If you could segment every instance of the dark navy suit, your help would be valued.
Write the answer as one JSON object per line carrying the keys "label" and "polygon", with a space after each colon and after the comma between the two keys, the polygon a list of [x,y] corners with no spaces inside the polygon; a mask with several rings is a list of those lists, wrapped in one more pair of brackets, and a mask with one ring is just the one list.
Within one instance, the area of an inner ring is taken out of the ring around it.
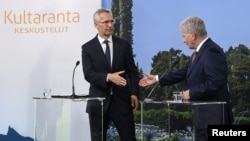
{"label": "dark navy suit", "polygon": [[[112,120],[115,124],[122,140],[127,141],[134,141],[135,130],[133,118],[133,109],[131,106],[131,94],[138,96],[139,92],[139,79],[138,70],[136,66],[133,58],[133,54],[131,45],[125,40],[112,36],[113,44],[113,58],[112,69],[108,64],[105,57],[102,47],[96,35],[93,39],[83,45],[82,46],[82,61],[84,76],[86,80],[90,83],[89,92],[90,97],[105,97],[103,108],[104,108],[104,132],[107,130],[109,121]],[[100,137],[101,133],[101,126],[91,126],[92,125],[100,122],[101,107],[100,102],[96,101],[88,101],[86,110],[89,114],[90,125],[91,130],[92,141],[101,141]],[[107,74],[108,73],[116,72],[124,70],[126,72],[120,75],[127,80],[127,86],[118,86],[106,80]],[[105,132],[104,134],[104,141],[106,140]]]}
{"label": "dark navy suit", "polygon": [[224,109],[224,115],[224,119],[215,118],[216,116],[221,118],[223,117],[221,114],[223,112],[214,106],[197,106],[196,109],[195,120],[196,128],[201,129],[206,129],[208,124],[218,124],[224,121],[224,124],[233,124],[233,117],[229,95],[228,91],[227,82],[227,62],[226,57],[222,49],[214,42],[209,38],[208,38],[201,47],[193,63],[192,64],[190,60],[186,65],[186,66],[179,70],[166,74],[160,81],[160,85],[162,86],[174,84],[182,81],[186,81],[186,86],[189,91],[191,101],[223,101],[227,102]]}

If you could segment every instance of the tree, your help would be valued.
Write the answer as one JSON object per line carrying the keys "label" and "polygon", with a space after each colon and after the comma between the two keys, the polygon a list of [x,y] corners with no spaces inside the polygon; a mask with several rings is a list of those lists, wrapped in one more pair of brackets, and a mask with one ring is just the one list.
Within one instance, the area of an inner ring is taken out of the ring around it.
{"label": "tree", "polygon": [[236,109],[236,113],[237,112],[243,111],[250,108],[250,102],[249,104],[250,98],[250,94],[249,96],[250,90],[250,63],[250,52],[249,48],[244,45],[240,44],[239,46],[234,48],[230,47],[226,53],[227,57],[228,65],[228,73],[229,89],[231,96],[233,105]]}
{"label": "tree", "polygon": [[112,11],[114,18],[116,22],[115,24],[115,28],[114,35],[115,35],[122,38],[126,39],[131,43],[129,44],[133,45],[133,34],[132,32],[133,28],[132,15],[132,11],[133,1],[131,0],[125,0],[127,1],[121,0],[113,0],[112,3]]}
{"label": "tree", "polygon": [[[151,65],[152,67],[151,74],[162,74],[169,71],[172,71],[181,67],[187,63],[184,63],[188,60],[189,60],[190,57],[183,54],[181,50],[176,50],[172,48],[168,51],[161,51],[159,52],[152,58],[153,62]],[[172,92],[175,91],[182,91],[184,87],[184,83],[179,83],[177,84],[165,87],[160,87],[158,84],[157,87],[155,89],[154,93],[151,95],[156,97],[154,98],[157,100],[164,100],[168,99],[168,100],[172,99]],[[148,93],[152,88],[154,86],[151,86],[147,88]],[[178,64],[174,66],[173,65],[174,62],[177,61],[178,59]]]}

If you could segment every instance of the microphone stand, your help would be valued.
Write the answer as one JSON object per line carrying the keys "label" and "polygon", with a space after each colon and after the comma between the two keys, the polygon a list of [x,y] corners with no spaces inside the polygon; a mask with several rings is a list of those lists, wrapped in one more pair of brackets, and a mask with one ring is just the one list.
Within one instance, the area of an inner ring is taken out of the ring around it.
{"label": "microphone stand", "polygon": [[53,95],[50,97],[55,98],[68,98],[72,99],[79,98],[84,98],[82,97],[86,98],[90,96],[88,95],[82,95],[80,96],[75,94],[74,79],[75,71],[77,67],[80,63],[80,61],[77,61],[76,64],[76,66],[74,67],[72,79],[72,94],[70,95]]}
{"label": "microphone stand", "polygon": [[[166,70],[161,76],[158,81],[151,90],[148,95],[144,100],[145,102],[149,102],[155,100],[152,98],[150,98],[156,87],[158,83],[163,77],[164,75],[168,73],[168,70]],[[179,60],[176,60],[171,67],[172,68],[174,68],[179,62]]]}
{"label": "microphone stand", "polygon": [[73,71],[72,82],[72,95],[69,96],[69,98],[73,98],[71,99],[76,98],[78,97],[75,93],[74,80],[75,71],[77,67],[80,63],[80,61],[77,61]]}
{"label": "microphone stand", "polygon": [[158,83],[168,71],[168,70],[164,72],[161,76],[158,81],[151,90],[147,97],[143,100],[146,102],[149,102],[154,100],[155,99],[151,98],[151,96],[155,89],[158,84]]}

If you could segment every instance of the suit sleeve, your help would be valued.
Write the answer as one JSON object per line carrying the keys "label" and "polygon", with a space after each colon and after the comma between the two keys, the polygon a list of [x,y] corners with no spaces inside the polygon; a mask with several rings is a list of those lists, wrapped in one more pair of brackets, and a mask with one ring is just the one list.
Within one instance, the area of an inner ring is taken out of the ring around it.
{"label": "suit sleeve", "polygon": [[[82,59],[83,71],[85,79],[85,80],[94,85],[102,88],[106,88],[107,87],[107,83],[106,79],[107,75],[107,71],[105,71],[105,67],[101,63],[97,64],[98,62],[97,58],[98,59],[101,59],[97,57],[101,55],[91,53],[94,52],[88,48],[90,48],[94,46],[92,45],[86,44],[82,46]],[[98,68],[103,68],[101,69]],[[97,69],[99,70],[98,72]],[[93,58],[94,57],[96,58]],[[94,62],[95,61],[97,62]]]}
{"label": "suit sleeve", "polygon": [[[200,67],[197,69],[195,69],[195,73],[197,77],[198,78],[193,77],[190,81],[194,84],[190,86],[190,98],[194,100],[200,100],[207,99],[207,97],[218,97],[216,96],[211,96],[217,94],[215,93],[220,93],[220,91],[224,91],[225,86],[224,86],[227,82],[227,68],[225,56],[223,50],[222,52],[219,48],[211,47],[203,54],[203,55],[199,65]],[[216,98],[214,99],[219,99],[217,98]]]}

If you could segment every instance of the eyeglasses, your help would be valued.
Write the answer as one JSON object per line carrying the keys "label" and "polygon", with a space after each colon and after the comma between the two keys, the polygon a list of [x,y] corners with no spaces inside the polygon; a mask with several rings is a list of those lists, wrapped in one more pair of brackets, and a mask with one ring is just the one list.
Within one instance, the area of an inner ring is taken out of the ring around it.
{"label": "eyeglasses", "polygon": [[105,21],[102,22],[97,21],[95,21],[102,24],[107,25],[110,23],[111,24],[115,24],[115,21],[113,20],[109,20]]}

